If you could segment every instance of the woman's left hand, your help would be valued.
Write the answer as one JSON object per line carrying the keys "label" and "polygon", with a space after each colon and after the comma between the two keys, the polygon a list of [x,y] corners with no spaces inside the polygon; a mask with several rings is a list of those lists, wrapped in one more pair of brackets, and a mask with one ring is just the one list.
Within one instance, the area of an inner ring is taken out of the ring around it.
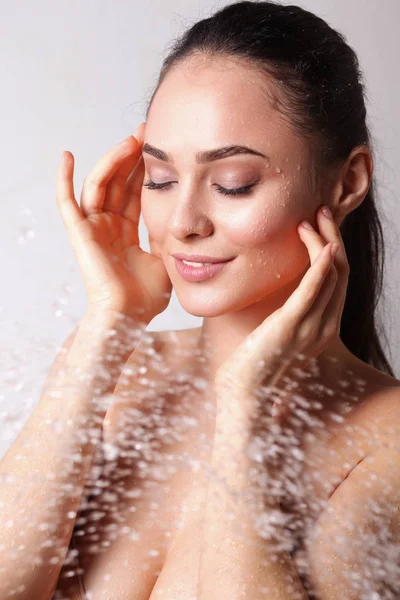
{"label": "woman's left hand", "polygon": [[[309,253],[311,264],[297,288],[283,305],[263,321],[239,346],[228,359],[219,368],[215,377],[216,390],[235,390],[247,395],[256,393],[262,385],[272,385],[291,365],[297,359],[304,360],[317,357],[328,343],[340,333],[340,326],[346,295],[349,272],[349,266],[341,233],[333,218],[327,218],[320,207],[317,213],[317,223],[319,231],[305,229],[300,223],[298,230],[301,239],[305,244]],[[331,257],[331,249],[334,244],[339,245],[336,257]]]}

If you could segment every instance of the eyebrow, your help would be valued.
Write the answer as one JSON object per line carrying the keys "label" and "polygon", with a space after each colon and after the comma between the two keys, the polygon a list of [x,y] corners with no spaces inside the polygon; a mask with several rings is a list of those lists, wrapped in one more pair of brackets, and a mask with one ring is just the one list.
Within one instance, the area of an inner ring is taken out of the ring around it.
{"label": "eyebrow", "polygon": [[[246,146],[238,145],[231,145],[210,150],[197,152],[195,158],[197,163],[202,164],[226,158],[240,154],[248,154],[262,157],[268,160],[271,160],[268,156],[256,150]],[[168,153],[145,142],[142,149],[142,153],[147,153],[158,159],[171,164],[175,164],[172,158]]]}

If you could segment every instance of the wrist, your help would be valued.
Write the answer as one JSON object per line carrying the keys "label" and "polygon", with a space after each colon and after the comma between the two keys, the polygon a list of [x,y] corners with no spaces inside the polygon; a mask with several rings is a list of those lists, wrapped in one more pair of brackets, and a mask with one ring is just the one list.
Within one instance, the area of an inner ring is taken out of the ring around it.
{"label": "wrist", "polygon": [[97,340],[100,338],[105,340],[110,339],[114,336],[123,339],[127,340],[131,339],[133,343],[138,343],[143,333],[148,325],[148,322],[137,319],[117,311],[101,309],[89,306],[80,321],[79,326],[80,331],[84,330]]}
{"label": "wrist", "polygon": [[132,318],[118,312],[89,307],[80,320],[77,332],[66,359],[66,366],[82,368],[103,364],[108,364],[107,370],[114,368],[118,369],[121,363],[124,364],[139,343],[146,325],[138,322]]}
{"label": "wrist", "polygon": [[97,305],[89,303],[82,318],[84,320],[96,319],[99,323],[103,320],[106,324],[109,322],[123,323],[133,327],[135,326],[143,328],[147,327],[150,321],[145,315],[145,311],[139,312],[135,317],[119,310],[108,308],[102,308]]}
{"label": "wrist", "polygon": [[244,447],[247,443],[252,432],[256,407],[255,399],[250,397],[242,392],[223,389],[218,392],[216,396],[216,410],[214,436],[214,448],[220,447],[227,444],[236,450]]}

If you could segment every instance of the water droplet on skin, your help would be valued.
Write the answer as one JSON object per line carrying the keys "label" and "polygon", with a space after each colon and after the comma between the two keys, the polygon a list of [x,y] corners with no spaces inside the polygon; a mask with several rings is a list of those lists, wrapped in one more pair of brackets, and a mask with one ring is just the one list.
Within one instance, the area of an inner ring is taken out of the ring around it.
{"label": "water droplet on skin", "polygon": [[281,278],[281,274],[279,272],[277,275],[276,273],[276,278],[279,279]]}

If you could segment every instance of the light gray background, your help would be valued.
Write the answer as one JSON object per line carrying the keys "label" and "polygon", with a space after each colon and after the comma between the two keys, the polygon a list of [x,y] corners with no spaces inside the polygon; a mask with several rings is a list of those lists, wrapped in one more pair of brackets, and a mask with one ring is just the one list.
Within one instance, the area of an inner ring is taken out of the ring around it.
{"label": "light gray background", "polygon": [[[0,153],[2,167],[0,237],[1,241],[0,352],[0,455],[10,445],[37,403],[47,371],[64,339],[78,323],[86,307],[85,291],[55,200],[55,176],[63,150],[69,150],[75,155],[75,189],[78,200],[84,178],[106,151],[134,131],[143,120],[146,102],[155,82],[169,43],[191,24],[231,2],[207,2],[199,0],[148,0],[144,2],[107,0],[9,1],[1,0],[0,39],[2,74],[0,105],[2,117]],[[398,166],[400,162],[399,119],[400,94],[398,76],[400,3],[396,0],[306,0],[296,3],[316,13],[342,32],[358,54],[367,82],[369,120],[376,145],[376,173],[381,206],[385,216],[383,224],[387,242],[386,293],[387,300],[381,308],[396,376],[400,376],[400,326],[397,304],[400,277],[398,240],[400,222]],[[169,308],[151,322],[149,330],[198,328],[202,319],[185,313],[173,292]],[[140,236],[143,249],[148,250],[147,232],[141,221]]]}

